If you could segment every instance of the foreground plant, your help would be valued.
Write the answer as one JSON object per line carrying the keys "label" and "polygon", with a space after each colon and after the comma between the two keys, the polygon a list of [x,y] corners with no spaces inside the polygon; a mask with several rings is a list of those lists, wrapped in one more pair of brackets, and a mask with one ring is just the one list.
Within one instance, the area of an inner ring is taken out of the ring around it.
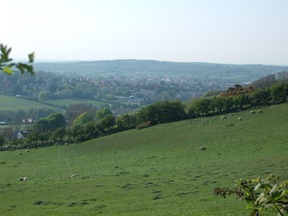
{"label": "foreground plant", "polygon": [[13,62],[13,59],[9,57],[10,54],[12,50],[12,48],[8,48],[8,47],[0,43],[0,71],[2,71],[8,74],[12,74],[16,68],[17,69],[22,73],[22,74],[26,72],[30,73],[32,76],[34,73],[33,66],[32,64],[34,60],[34,53],[29,54],[28,57],[28,63],[24,63],[18,62],[17,63]]}
{"label": "foreground plant", "polygon": [[288,180],[279,183],[279,176],[271,175],[266,178],[262,180],[259,176],[257,179],[240,179],[237,183],[235,189],[223,188],[214,188],[214,194],[221,196],[225,199],[227,195],[235,195],[242,200],[245,200],[247,203],[247,209],[252,209],[251,216],[259,216],[260,212],[265,210],[272,209],[281,216],[287,215],[288,211]]}

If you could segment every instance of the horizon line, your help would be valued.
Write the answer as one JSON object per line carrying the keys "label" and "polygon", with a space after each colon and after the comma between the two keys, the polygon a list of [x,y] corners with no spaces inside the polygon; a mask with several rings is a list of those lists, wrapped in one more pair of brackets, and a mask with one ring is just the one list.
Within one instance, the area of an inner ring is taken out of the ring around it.
{"label": "horizon line", "polygon": [[[202,64],[200,63],[207,64],[213,64],[232,65],[257,65],[272,66],[287,67],[288,65],[288,64],[279,64],[259,63],[228,63],[218,62],[198,61],[169,61],[165,60],[145,59],[132,59],[128,58],[126,59],[112,59],[92,60],[70,60],[64,59],[60,60],[46,59],[40,59],[33,62],[36,63],[68,63],[84,62],[88,62],[113,61],[151,61],[160,62],[179,63],[197,63]],[[26,61],[23,59],[17,59],[17,61]]]}

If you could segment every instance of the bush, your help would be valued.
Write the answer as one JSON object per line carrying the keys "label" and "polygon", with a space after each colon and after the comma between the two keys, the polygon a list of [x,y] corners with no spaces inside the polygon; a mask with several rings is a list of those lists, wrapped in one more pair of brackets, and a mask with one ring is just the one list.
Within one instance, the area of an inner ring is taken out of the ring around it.
{"label": "bush", "polygon": [[214,194],[222,196],[224,199],[228,195],[234,194],[242,200],[245,200],[247,203],[247,209],[252,209],[251,215],[259,215],[259,212],[264,211],[269,209],[273,209],[278,215],[283,216],[288,212],[288,180],[282,182],[278,182],[279,179],[280,178],[274,175],[271,175],[264,179],[262,179],[259,177],[256,179],[249,179],[247,180],[243,179],[239,180],[235,188],[234,189],[224,188],[214,188]]}

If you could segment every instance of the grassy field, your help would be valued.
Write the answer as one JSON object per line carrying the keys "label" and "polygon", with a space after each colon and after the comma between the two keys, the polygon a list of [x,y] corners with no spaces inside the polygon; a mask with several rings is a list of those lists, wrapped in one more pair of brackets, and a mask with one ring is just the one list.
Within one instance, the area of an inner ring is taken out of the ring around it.
{"label": "grassy field", "polygon": [[[0,95],[0,102],[1,100],[0,109],[3,110],[10,110],[15,111],[19,109],[29,110],[35,108],[35,109],[46,108],[55,109],[54,107],[33,101],[23,99],[12,96],[10,96]],[[52,100],[44,101],[52,105],[68,106],[72,104],[86,103],[95,106],[101,107],[105,105],[105,103],[103,102],[99,102],[90,100],[76,99],[63,99],[59,100]]]}
{"label": "grassy field", "polygon": [[[160,125],[141,130],[132,130],[85,142],[80,144],[33,149],[29,153],[23,150],[0,152],[0,215],[17,215],[124,215],[134,216],[169,215],[238,216],[249,215],[249,211],[245,209],[246,203],[231,197],[224,199],[213,196],[213,187],[224,186],[233,187],[236,180],[240,178],[251,178],[259,176],[265,177],[272,172],[284,179],[288,179],[288,104],[264,108],[262,113],[251,114],[247,111],[222,119],[218,116],[207,118],[202,118]],[[22,176],[28,176],[28,181],[17,181]],[[199,151],[200,146],[206,146],[208,151]],[[238,116],[242,117],[243,121],[237,121]],[[262,215],[276,215],[270,212]]]}
{"label": "grassy field", "polygon": [[62,99],[60,100],[51,100],[45,101],[50,104],[51,104],[64,106],[69,107],[69,105],[77,104],[82,103],[90,104],[94,106],[100,107],[105,105],[105,103],[103,102],[99,102],[90,100],[78,99]]}
{"label": "grassy field", "polygon": [[35,109],[46,108],[54,108],[50,106],[49,106],[36,102],[19,98],[12,96],[10,96],[0,95],[0,102],[1,100],[0,109],[3,110],[10,110],[15,111],[19,109],[29,110],[35,108]]}

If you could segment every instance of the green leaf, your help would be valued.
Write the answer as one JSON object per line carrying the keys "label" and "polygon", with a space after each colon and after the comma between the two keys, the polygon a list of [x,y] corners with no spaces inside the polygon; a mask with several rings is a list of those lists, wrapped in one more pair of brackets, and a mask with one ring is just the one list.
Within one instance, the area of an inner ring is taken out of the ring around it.
{"label": "green leaf", "polygon": [[18,63],[16,66],[17,70],[18,68],[22,74],[26,72],[26,71],[30,73],[32,75],[34,74],[33,67],[32,65],[22,64],[24,63]]}
{"label": "green leaf", "polygon": [[6,73],[11,75],[13,72],[13,71],[10,66],[7,66],[1,69]]}
{"label": "green leaf", "polygon": [[0,44],[0,47],[1,53],[5,53],[6,51],[7,46],[5,46],[2,44]]}
{"label": "green leaf", "polygon": [[261,182],[261,178],[259,177],[255,178],[257,179],[252,179],[251,182],[253,183],[257,183]]}
{"label": "green leaf", "polygon": [[273,191],[275,192],[271,193],[271,199],[275,200],[279,200],[281,197],[281,192],[277,191]]}
{"label": "green leaf", "polygon": [[282,193],[283,196],[288,194],[288,190],[283,190]]}
{"label": "green leaf", "polygon": [[28,55],[29,61],[29,63],[32,63],[34,61],[35,57],[34,51],[33,53],[32,53]]}
{"label": "green leaf", "polygon": [[256,203],[260,205],[262,205],[267,202],[267,198],[266,198],[264,193],[261,193],[258,197],[255,202]]}
{"label": "green leaf", "polygon": [[270,195],[271,197],[273,193],[275,193],[278,187],[278,183],[277,185],[276,183],[270,191]]}
{"label": "green leaf", "polygon": [[252,203],[248,203],[246,206],[246,209],[252,209],[253,208],[253,204]]}
{"label": "green leaf", "polygon": [[258,190],[261,186],[261,183],[259,183],[255,186],[254,191]]}

